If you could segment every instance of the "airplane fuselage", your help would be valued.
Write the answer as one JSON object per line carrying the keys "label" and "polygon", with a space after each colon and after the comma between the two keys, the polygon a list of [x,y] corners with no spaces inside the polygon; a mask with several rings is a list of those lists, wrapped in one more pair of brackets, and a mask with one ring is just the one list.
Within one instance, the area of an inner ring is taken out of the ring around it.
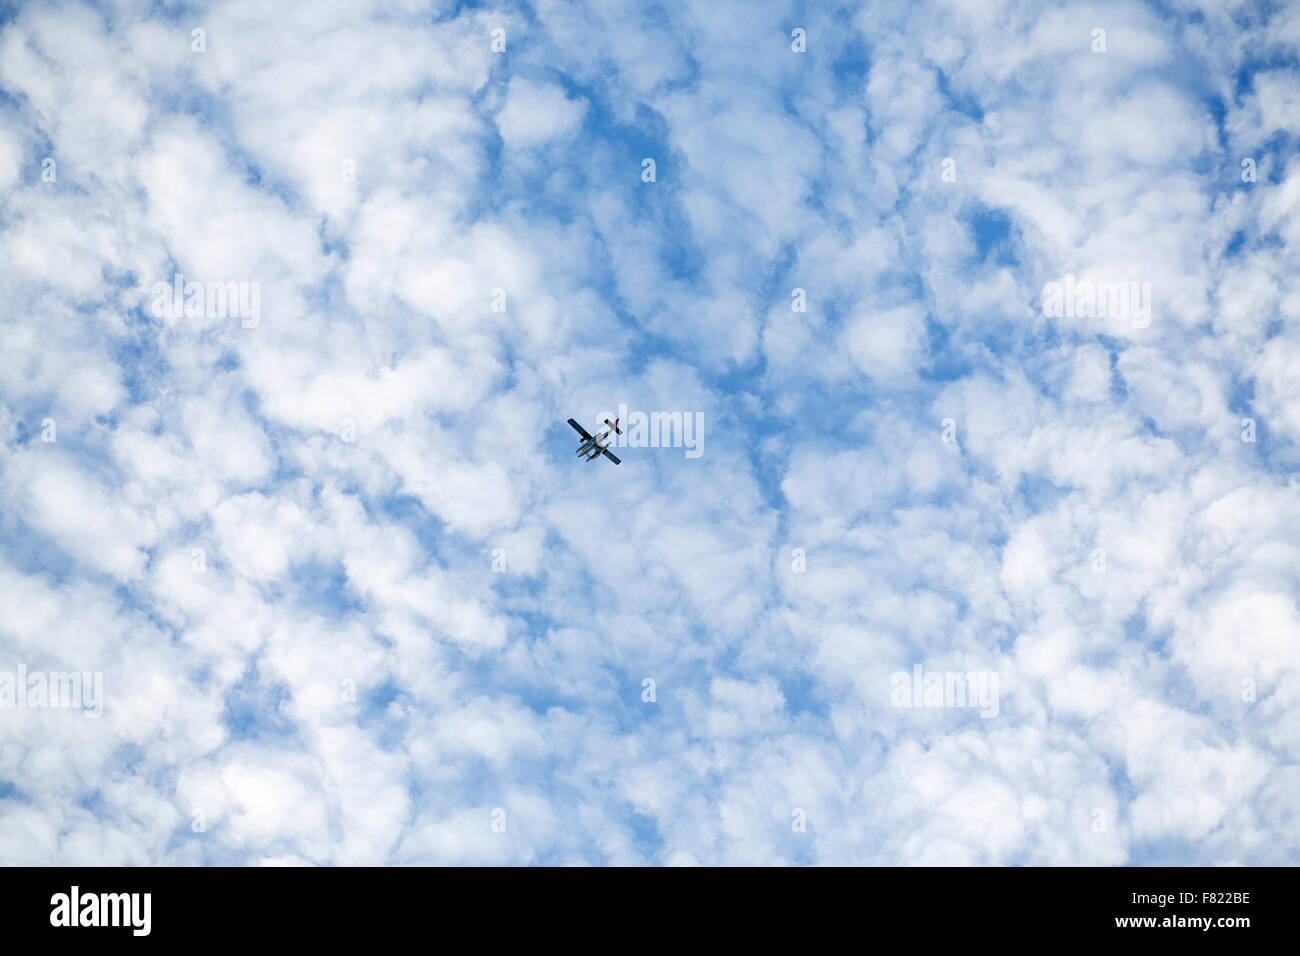
{"label": "airplane fuselage", "polygon": [[609,443],[612,436],[612,430],[607,427],[598,432],[589,439],[581,441],[577,451],[578,455],[598,456]]}

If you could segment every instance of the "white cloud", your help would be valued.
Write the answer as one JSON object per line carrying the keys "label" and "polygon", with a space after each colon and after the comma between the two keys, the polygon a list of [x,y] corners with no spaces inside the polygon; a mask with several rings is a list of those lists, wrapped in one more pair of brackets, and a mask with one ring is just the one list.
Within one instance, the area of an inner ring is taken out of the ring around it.
{"label": "white cloud", "polygon": [[582,119],[586,109],[584,103],[569,98],[561,88],[547,84],[538,84],[515,78],[510,80],[505,103],[496,119],[498,129],[507,146],[515,148],[536,147],[552,139],[570,134]]}

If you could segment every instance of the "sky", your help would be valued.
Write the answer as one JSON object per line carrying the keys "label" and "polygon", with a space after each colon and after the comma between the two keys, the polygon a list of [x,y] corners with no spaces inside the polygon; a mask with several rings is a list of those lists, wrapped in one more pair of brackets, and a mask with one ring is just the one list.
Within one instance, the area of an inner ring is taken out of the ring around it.
{"label": "sky", "polygon": [[[0,862],[42,865],[1099,865],[1296,863],[1300,849],[1300,6],[1285,3],[715,2],[693,4],[364,2],[121,2],[0,5]],[[622,463],[579,461],[570,416],[588,428],[621,409],[698,423],[693,450],[667,436],[614,448]]]}

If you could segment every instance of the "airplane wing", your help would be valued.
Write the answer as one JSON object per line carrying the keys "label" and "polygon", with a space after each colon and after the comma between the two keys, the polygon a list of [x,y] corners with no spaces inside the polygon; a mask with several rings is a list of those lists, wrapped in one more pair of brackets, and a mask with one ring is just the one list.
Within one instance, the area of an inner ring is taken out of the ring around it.
{"label": "airplane wing", "polygon": [[610,452],[606,449],[602,450],[604,455],[610,459],[616,465],[621,463],[620,459],[615,456]]}
{"label": "airplane wing", "polygon": [[570,418],[566,422],[576,430],[577,430],[584,440],[590,440],[592,436],[581,426],[574,419]]}

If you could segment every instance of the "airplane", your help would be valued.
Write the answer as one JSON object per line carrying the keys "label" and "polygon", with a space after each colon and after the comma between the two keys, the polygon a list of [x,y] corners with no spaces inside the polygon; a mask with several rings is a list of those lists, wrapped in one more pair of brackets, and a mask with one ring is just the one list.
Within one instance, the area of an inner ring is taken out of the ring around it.
{"label": "airplane", "polygon": [[606,418],[603,423],[608,427],[598,430],[594,437],[571,417],[567,422],[581,435],[582,440],[576,453],[581,456],[586,455],[588,461],[593,461],[602,455],[610,459],[616,465],[621,463],[619,459],[606,449],[615,433],[622,435],[622,430],[618,426],[619,418],[611,422]]}

